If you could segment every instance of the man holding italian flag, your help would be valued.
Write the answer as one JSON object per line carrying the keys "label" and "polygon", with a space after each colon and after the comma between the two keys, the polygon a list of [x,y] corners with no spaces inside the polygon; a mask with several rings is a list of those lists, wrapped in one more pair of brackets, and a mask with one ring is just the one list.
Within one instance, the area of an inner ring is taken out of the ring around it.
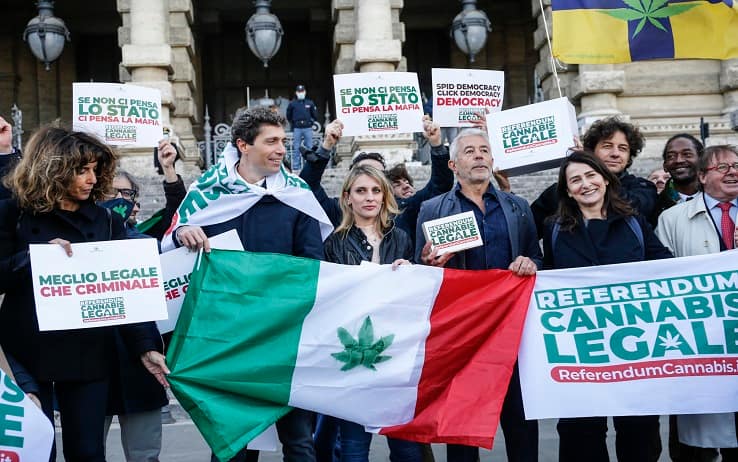
{"label": "man holding italian flag", "polygon": [[[332,231],[332,225],[308,187],[301,179],[288,173],[282,165],[285,149],[284,117],[265,108],[255,108],[236,113],[232,127],[232,144],[225,149],[221,159],[191,186],[162,242],[162,249],[185,246],[191,249],[210,251],[208,237],[236,229],[245,249],[254,252],[266,252],[291,255],[319,260],[323,258],[323,241]],[[313,413],[300,409],[296,409],[283,416],[277,423],[286,461],[302,462],[315,460],[312,438]],[[296,284],[290,290],[300,292],[304,289]],[[226,310],[220,310],[223,316],[236,315]],[[223,462],[231,457],[223,458],[216,452]],[[219,379],[217,371],[212,378]]]}
{"label": "man holding italian flag", "polygon": [[[194,271],[168,354],[171,388],[220,460],[228,460],[275,421],[284,445],[286,433],[284,418],[306,409],[360,423],[368,429],[403,439],[491,447],[515,363],[525,315],[534,282],[535,263],[529,258],[515,259],[515,271],[491,270],[474,272],[421,265],[401,266],[393,271],[390,265],[338,265],[319,261],[321,256],[304,251],[320,248],[321,220],[304,203],[283,201],[307,217],[290,221],[285,219],[287,211],[267,210],[272,214],[229,219],[229,227],[202,223],[196,212],[209,199],[222,200],[228,194],[219,189],[204,190],[206,184],[226,184],[227,173],[207,173],[190,191],[193,198],[180,206],[179,222],[188,226],[175,226],[173,242],[208,251],[207,236],[235,228],[243,235],[268,229],[274,236],[257,236],[265,242],[278,238],[287,249],[266,248],[253,239],[243,239],[246,252],[216,250],[203,254]],[[242,156],[234,168],[251,189],[261,180],[269,191],[273,177],[253,178],[241,169],[255,160],[255,148],[273,140],[279,146],[282,133],[275,124],[264,124],[253,139],[240,134],[234,121],[234,140]],[[299,444],[285,446],[285,460],[314,460],[313,449],[300,432]],[[277,147],[262,159],[277,175],[281,149]],[[264,205],[261,198],[249,211]],[[275,191],[272,196],[281,201],[280,193]],[[303,243],[294,242],[299,232]]]}

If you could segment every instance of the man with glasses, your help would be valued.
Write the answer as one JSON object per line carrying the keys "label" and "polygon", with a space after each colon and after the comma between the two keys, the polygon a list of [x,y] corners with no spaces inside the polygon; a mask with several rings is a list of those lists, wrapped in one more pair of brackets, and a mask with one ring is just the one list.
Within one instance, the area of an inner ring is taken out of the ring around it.
{"label": "man with glasses", "polygon": [[[659,217],[656,233],[663,244],[671,250],[676,257],[708,254],[734,249],[736,242],[736,221],[738,213],[738,151],[735,146],[719,145],[706,148],[698,163],[698,178],[703,190],[692,199],[665,210]],[[736,435],[736,413],[723,413],[716,414],[677,415],[679,443],[678,452],[672,451],[672,459],[676,462],[699,461],[717,461],[719,453],[724,461],[738,461],[738,439]]]}

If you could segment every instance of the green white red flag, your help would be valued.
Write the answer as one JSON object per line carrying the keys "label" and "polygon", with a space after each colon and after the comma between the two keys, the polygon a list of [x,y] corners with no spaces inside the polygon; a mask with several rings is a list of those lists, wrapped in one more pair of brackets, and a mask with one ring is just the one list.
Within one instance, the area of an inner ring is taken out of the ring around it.
{"label": "green white red flag", "polygon": [[214,250],[204,255],[194,272],[168,354],[171,387],[219,459],[227,460],[294,406],[343,418],[395,437],[424,442],[444,442],[491,448],[517,353],[527,306],[535,279],[517,277],[508,271],[492,270],[475,272],[419,266],[401,266],[394,272],[389,265],[346,266],[283,255]]}

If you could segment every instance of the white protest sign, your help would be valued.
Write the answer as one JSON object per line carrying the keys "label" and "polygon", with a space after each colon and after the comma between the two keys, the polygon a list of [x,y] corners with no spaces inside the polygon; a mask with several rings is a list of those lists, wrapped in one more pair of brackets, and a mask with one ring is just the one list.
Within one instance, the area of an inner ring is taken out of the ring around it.
{"label": "white protest sign", "polygon": [[422,121],[423,113],[421,97],[416,73],[400,72],[369,72],[367,73],[343,74],[334,75],[334,87],[337,115],[344,125],[343,136],[410,133],[423,131]]}
{"label": "white protest sign", "polygon": [[467,127],[472,126],[468,121],[484,117],[488,113],[501,111],[504,97],[504,72],[500,71],[464,69],[450,69],[432,68],[433,94],[433,120],[443,127]]}
{"label": "white protest sign", "polygon": [[[173,331],[176,325],[189,284],[190,278],[198,253],[190,251],[185,247],[181,247],[174,250],[161,254],[162,276],[168,315],[167,319],[157,321],[158,328],[161,334]],[[236,250],[243,251],[244,249],[236,230],[229,231],[209,238],[211,248],[226,250]]]}
{"label": "white protest sign", "polygon": [[37,316],[40,331],[76,329],[125,324],[165,319],[167,315],[157,243],[155,239],[133,239],[72,244],[73,256],[68,257],[61,246],[54,244],[33,244],[29,245]]}
{"label": "white protest sign", "polygon": [[527,419],[620,415],[656,415],[733,412],[738,410],[738,273],[735,262],[738,250],[711,255],[551,271],[538,272],[528,312],[519,355],[520,379]]}
{"label": "white protest sign", "polygon": [[0,367],[0,462],[48,461],[55,433],[52,423],[43,413],[6,373]]}
{"label": "white protest sign", "polygon": [[495,166],[511,176],[557,167],[566,155],[568,148],[574,146],[574,138],[578,133],[578,128],[575,110],[568,98],[564,97],[486,115],[487,125]]}
{"label": "white protest sign", "polygon": [[83,131],[95,134],[106,144],[139,147],[156,147],[163,136],[163,129],[161,119],[161,92],[157,89],[126,84],[106,83],[73,83],[73,130]]}

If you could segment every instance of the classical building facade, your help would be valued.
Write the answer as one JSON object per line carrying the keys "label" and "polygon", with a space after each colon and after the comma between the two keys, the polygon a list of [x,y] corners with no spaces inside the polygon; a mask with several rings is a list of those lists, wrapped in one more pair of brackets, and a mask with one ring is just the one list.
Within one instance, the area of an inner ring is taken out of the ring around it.
{"label": "classical building facade", "polygon": [[[58,119],[70,123],[72,81],[129,82],[162,90],[163,122],[170,127],[184,149],[186,175],[195,176],[203,162],[197,143],[203,139],[206,106],[212,123],[228,122],[236,109],[268,96],[284,109],[297,83],[306,85],[308,93],[328,119],[336,116],[332,96],[333,73],[406,70],[418,73],[422,90],[430,97],[431,67],[468,67],[503,70],[506,75],[505,108],[559,96],[557,77],[562,93],[574,102],[582,128],[603,116],[620,115],[640,125],[648,139],[642,169],[656,164],[665,139],[678,132],[698,134],[700,117],[710,123],[710,144],[738,141],[728,114],[738,109],[738,60],[656,61],[617,65],[567,65],[551,62],[543,18],[550,29],[550,0],[480,0],[477,4],[489,17],[493,25],[485,48],[471,65],[448,36],[451,22],[461,8],[461,2],[416,0],[273,0],[271,10],[280,20],[285,33],[280,50],[267,68],[250,52],[245,42],[244,25],[254,11],[252,2],[228,0],[56,0],[55,15],[66,22],[72,37],[60,58],[48,71],[33,57],[22,38],[24,26],[37,12],[28,0],[7,0],[0,18],[0,114],[9,119],[12,104],[22,109],[25,137],[37,126]],[[414,145],[412,135],[389,138],[364,137],[345,141],[340,147],[343,155],[369,147],[406,160]],[[125,150],[121,163],[153,186],[158,180],[151,167],[151,150]]]}

